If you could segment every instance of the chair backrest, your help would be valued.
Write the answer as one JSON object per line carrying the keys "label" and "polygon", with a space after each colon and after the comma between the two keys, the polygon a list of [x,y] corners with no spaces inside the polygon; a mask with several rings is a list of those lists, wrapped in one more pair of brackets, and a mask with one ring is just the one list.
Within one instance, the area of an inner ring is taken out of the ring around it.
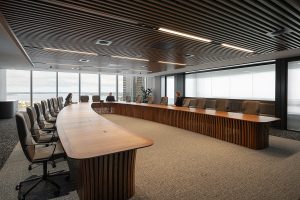
{"label": "chair backrest", "polygon": [[100,96],[98,95],[93,95],[92,97],[92,101],[95,102],[100,102]]}
{"label": "chair backrest", "polygon": [[80,97],[80,102],[88,102],[89,100],[89,96],[85,95],[81,96]]}
{"label": "chair backrest", "polygon": [[260,103],[259,111],[259,115],[270,116],[275,116],[275,104],[273,103]]}
{"label": "chair backrest", "polygon": [[52,115],[56,112],[54,112],[53,103],[52,99],[47,99],[48,106],[50,114]]}
{"label": "chair backrest", "polygon": [[230,100],[224,99],[217,99],[216,101],[215,110],[218,111],[222,111],[226,112],[230,111]]}
{"label": "chair backrest", "polygon": [[242,106],[242,113],[247,114],[258,115],[259,113],[259,103],[261,102],[257,101],[243,101]]}
{"label": "chair backrest", "polygon": [[57,97],[58,106],[61,111],[63,108],[63,97]]}
{"label": "chair backrest", "polygon": [[189,107],[192,108],[196,108],[197,106],[197,101],[198,103],[197,99],[190,99]]}
{"label": "chair backrest", "polygon": [[29,129],[31,133],[34,140],[37,141],[38,141],[40,133],[39,131],[40,129],[39,125],[37,121],[37,116],[36,112],[34,108],[29,106],[30,107],[26,107],[27,114],[29,118],[30,122],[30,129]]}
{"label": "chair backrest", "polygon": [[190,101],[192,99],[186,98],[184,98],[183,102],[182,107],[189,107]]}
{"label": "chair backrest", "polygon": [[126,96],[126,102],[131,102],[131,96]]}
{"label": "chair backrest", "polygon": [[40,103],[34,103],[34,107],[37,115],[37,119],[38,123],[41,128],[45,128],[45,120],[44,116],[42,112],[42,108]]}
{"label": "chair backrest", "polygon": [[27,159],[31,162],[32,162],[35,152],[35,147],[33,144],[33,143],[30,131],[30,120],[26,112],[20,111],[18,112],[17,112],[15,116],[16,120],[17,129],[20,142],[22,149]]}
{"label": "chair backrest", "polygon": [[47,102],[44,100],[41,101],[41,102],[43,114],[46,120],[50,120],[51,116],[49,110]]}
{"label": "chair backrest", "polygon": [[136,98],[136,103],[141,103],[142,102],[142,98],[139,94]]}
{"label": "chair backrest", "polygon": [[168,105],[168,97],[162,97],[160,103],[162,105]]}
{"label": "chair backrest", "polygon": [[53,98],[51,99],[53,104],[53,108],[55,112],[59,112],[60,110],[58,104],[57,98]]}
{"label": "chair backrest", "polygon": [[147,102],[149,104],[153,104],[154,99],[153,96],[149,96]]}
{"label": "chair backrest", "polygon": [[198,98],[196,107],[202,109],[206,109],[206,99],[199,99]]}

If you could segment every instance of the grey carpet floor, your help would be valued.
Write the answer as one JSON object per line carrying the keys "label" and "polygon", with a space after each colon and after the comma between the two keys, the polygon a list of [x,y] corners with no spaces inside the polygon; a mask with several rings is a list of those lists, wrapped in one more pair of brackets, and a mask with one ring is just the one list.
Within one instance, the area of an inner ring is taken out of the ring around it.
{"label": "grey carpet floor", "polygon": [[[263,199],[282,200],[298,200],[300,196],[300,143],[299,141],[270,136],[270,147],[263,150],[256,151],[199,134],[168,126],[148,121],[115,115],[105,115],[106,118],[128,129],[146,137],[153,139],[155,143],[153,146],[138,150],[136,164],[136,193],[132,200],[149,199],[192,200],[205,199],[248,199],[259,200]],[[36,168],[29,172],[27,169],[27,162],[18,144],[0,172],[0,199],[8,200],[17,198],[18,193],[14,189],[15,185],[20,181],[25,179],[33,174],[41,174],[41,168]],[[54,199],[79,199],[75,190],[66,191],[61,197]],[[66,162],[60,162],[55,170],[62,169],[68,169]],[[65,185],[66,184],[63,180],[60,184]]]}
{"label": "grey carpet floor", "polygon": [[13,150],[18,141],[18,137],[17,132],[15,119],[14,118],[10,119],[0,119],[0,171],[6,161]]}

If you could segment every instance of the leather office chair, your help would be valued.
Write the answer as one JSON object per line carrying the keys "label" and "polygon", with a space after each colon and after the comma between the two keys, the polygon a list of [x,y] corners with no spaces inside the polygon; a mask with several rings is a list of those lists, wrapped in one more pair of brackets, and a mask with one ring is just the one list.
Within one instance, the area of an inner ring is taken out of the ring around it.
{"label": "leather office chair", "polygon": [[202,109],[206,109],[206,99],[199,99],[198,98],[196,107]]}
{"label": "leather office chair", "polygon": [[52,98],[51,101],[52,99],[53,108],[55,113],[59,113],[60,111],[58,104],[57,98]]}
{"label": "leather office chair", "polygon": [[212,99],[207,99],[206,102],[206,109],[215,109],[216,105],[216,100]]}
{"label": "leather office chair", "polygon": [[196,108],[197,107],[197,103],[198,103],[197,99],[190,99],[189,108]]}
{"label": "leather office chair", "polygon": [[47,102],[44,100],[42,102],[41,100],[42,109],[44,117],[45,118],[47,122],[51,123],[55,123],[56,121],[56,117],[52,117],[49,110]]}
{"label": "leather office chair", "polygon": [[162,105],[168,105],[168,97],[162,97],[160,103]]}
{"label": "leather office chair", "polygon": [[149,104],[153,104],[154,99],[153,96],[149,96],[148,99],[147,103]]}
{"label": "leather office chair", "polygon": [[49,111],[52,117],[57,117],[58,113],[54,111],[52,99],[47,99],[47,100]]}
{"label": "leather office chair", "polygon": [[259,103],[261,102],[257,101],[243,101],[242,106],[242,112],[243,114],[247,114],[258,115],[259,113]]}
{"label": "leather office chair", "polygon": [[41,129],[38,124],[37,120],[37,116],[34,108],[30,107],[28,107],[26,108],[29,119],[27,126],[28,127],[35,142],[40,143],[47,143],[51,142],[56,141],[58,140],[58,136],[55,130],[56,129]]}
{"label": "leather office chair", "polygon": [[184,98],[183,102],[182,107],[189,107],[190,101],[192,99],[186,98]]}
{"label": "leather office chair", "polygon": [[267,116],[271,116],[274,117],[275,115],[275,104],[273,103],[260,103],[259,106],[259,115]]}
{"label": "leather office chair", "polygon": [[[55,196],[58,196],[60,192],[60,186],[49,178],[51,177],[61,175],[66,176],[66,180],[68,180],[70,175],[69,172],[60,171],[59,173],[55,172],[56,173],[48,173],[47,168],[47,163],[59,158],[65,157],[65,153],[60,143],[51,143],[47,146],[39,144],[33,144],[32,139],[30,132],[27,121],[29,120],[26,112],[18,112],[16,115],[16,121],[18,133],[19,138],[22,149],[27,159],[33,164],[37,164],[42,163],[43,165],[43,175],[41,176],[26,180],[21,182],[16,186],[16,190],[20,190],[23,183],[30,182],[35,182],[35,184],[28,189],[22,196],[21,199],[25,199],[26,196],[39,184],[43,181],[47,182],[51,184],[57,188],[57,189],[54,193]],[[39,146],[42,147],[35,148]]]}
{"label": "leather office chair", "polygon": [[131,96],[126,96],[126,102],[131,102]]}
{"label": "leather office chair", "polygon": [[89,96],[80,96],[80,102],[88,102],[89,100]]}
{"label": "leather office chair", "polygon": [[93,95],[92,97],[92,101],[95,102],[100,102],[100,96],[98,95]]}
{"label": "leather office chair", "polygon": [[230,110],[230,100],[224,99],[217,99],[216,102],[215,109],[216,111],[220,111],[229,112]]}
{"label": "leather office chair", "polygon": [[64,106],[63,105],[63,97],[57,97],[57,99],[59,110],[62,110]]}
{"label": "leather office chair", "polygon": [[43,129],[53,129],[55,128],[55,124],[54,123],[50,123],[46,121],[42,112],[42,108],[40,103],[35,103],[34,106],[37,116],[37,121],[39,125],[40,128]]}
{"label": "leather office chair", "polygon": [[139,94],[136,98],[136,103],[142,103],[142,98]]}

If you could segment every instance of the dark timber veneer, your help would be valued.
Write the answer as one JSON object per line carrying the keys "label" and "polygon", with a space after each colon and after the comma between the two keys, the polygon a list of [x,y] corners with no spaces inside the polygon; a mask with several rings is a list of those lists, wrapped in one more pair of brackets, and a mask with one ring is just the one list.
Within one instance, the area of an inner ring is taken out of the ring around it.
{"label": "dark timber veneer", "polygon": [[137,135],[115,124],[99,115],[91,108],[91,104],[87,103],[80,103],[78,104],[73,104],[64,108],[58,115],[56,123],[59,136],[64,149],[68,157],[78,160],[79,164],[79,169],[77,173],[79,178],[77,191],[80,199],[89,200],[105,200],[110,199],[123,200],[128,199],[134,195],[135,189],[135,167],[136,149],[153,145],[153,141]]}
{"label": "dark timber veneer", "polygon": [[279,120],[278,118],[238,113],[192,108],[168,106],[162,105],[156,105],[129,103],[93,103],[92,106],[94,110],[100,114],[108,112],[153,121],[169,125],[188,130],[206,135],[253,149],[263,149],[269,146],[269,126],[271,122]]}

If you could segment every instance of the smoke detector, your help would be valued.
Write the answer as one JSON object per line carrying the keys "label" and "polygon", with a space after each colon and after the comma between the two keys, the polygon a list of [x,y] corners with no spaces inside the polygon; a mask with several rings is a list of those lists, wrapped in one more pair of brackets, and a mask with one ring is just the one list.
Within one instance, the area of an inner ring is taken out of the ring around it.
{"label": "smoke detector", "polygon": [[97,39],[96,44],[106,46],[110,46],[112,43],[112,41],[102,40],[98,40]]}

